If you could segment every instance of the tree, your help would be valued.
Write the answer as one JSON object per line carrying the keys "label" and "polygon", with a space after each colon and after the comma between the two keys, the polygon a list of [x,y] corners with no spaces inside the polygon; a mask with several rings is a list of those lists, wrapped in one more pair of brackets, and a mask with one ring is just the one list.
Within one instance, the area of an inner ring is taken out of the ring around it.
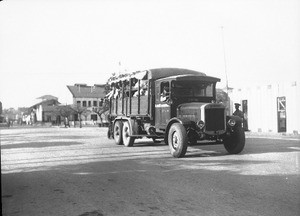
{"label": "tree", "polygon": [[62,105],[60,106],[56,106],[56,112],[55,110],[56,114],[57,114],[61,116],[65,119],[65,124],[68,124],[69,118],[70,116],[74,114],[74,111],[70,105]]}
{"label": "tree", "polygon": [[108,99],[104,99],[102,105],[103,106],[97,107],[93,107],[93,111],[99,116],[101,123],[102,124],[103,124],[103,120],[102,116],[103,114],[105,118],[107,116],[107,112],[109,109],[109,101]]}
{"label": "tree", "polygon": [[7,109],[3,109],[3,113],[2,113],[5,120],[6,121],[7,121],[9,127],[16,119],[16,117],[17,111],[13,108],[9,108]]}
{"label": "tree", "polygon": [[225,106],[226,109],[226,113],[229,114],[230,110],[229,111],[230,105],[230,99],[227,93],[221,89],[216,89],[216,102],[221,103]]}
{"label": "tree", "polygon": [[[75,113],[76,114],[78,115],[80,128],[82,128],[82,122],[81,115],[87,115],[88,112],[89,112],[86,107],[83,107],[79,105],[74,105],[73,104],[72,109]],[[74,123],[74,128],[75,126],[75,121]]]}

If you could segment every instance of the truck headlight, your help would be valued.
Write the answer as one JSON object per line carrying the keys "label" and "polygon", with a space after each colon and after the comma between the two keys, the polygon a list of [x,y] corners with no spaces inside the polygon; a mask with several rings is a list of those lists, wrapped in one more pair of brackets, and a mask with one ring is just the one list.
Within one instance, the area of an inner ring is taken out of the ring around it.
{"label": "truck headlight", "polygon": [[197,124],[200,129],[202,130],[204,128],[205,124],[201,119]]}
{"label": "truck headlight", "polygon": [[235,126],[236,122],[234,119],[229,119],[228,121],[228,125],[232,127]]}

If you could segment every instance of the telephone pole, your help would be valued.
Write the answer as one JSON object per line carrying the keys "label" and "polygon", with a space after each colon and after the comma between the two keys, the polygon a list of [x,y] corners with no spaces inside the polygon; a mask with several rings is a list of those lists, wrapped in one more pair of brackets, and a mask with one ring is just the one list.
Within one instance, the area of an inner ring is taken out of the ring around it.
{"label": "telephone pole", "polygon": [[226,55],[225,49],[224,34],[224,28],[225,27],[221,26],[222,39],[223,49],[224,63],[224,67],[226,79],[226,90],[228,96],[228,81],[227,70]]}

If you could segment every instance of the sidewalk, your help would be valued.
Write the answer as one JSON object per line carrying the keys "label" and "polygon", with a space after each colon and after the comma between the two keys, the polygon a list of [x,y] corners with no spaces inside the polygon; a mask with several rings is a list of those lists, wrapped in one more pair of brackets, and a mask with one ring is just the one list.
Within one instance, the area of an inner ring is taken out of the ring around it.
{"label": "sidewalk", "polygon": [[282,139],[293,139],[300,140],[300,135],[298,134],[287,133],[283,133],[265,132],[256,132],[246,131],[245,134],[247,138],[265,138]]}

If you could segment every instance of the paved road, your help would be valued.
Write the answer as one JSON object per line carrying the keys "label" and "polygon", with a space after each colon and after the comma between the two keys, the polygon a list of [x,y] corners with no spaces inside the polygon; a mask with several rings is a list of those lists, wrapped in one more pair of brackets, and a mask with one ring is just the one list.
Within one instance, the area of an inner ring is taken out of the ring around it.
{"label": "paved road", "polygon": [[163,144],[154,144],[149,140],[140,140],[137,146],[130,148],[115,145],[113,141],[106,139],[106,130],[102,128],[38,128],[34,129],[6,129],[1,131],[2,210],[4,215],[24,216],[47,215],[101,216],[106,215],[211,215],[273,215],[300,215],[300,140],[254,138],[248,138],[243,154],[237,155],[228,155],[222,145],[205,146],[201,145],[190,147],[185,158],[178,159],[172,158],[168,151],[168,147]]}

